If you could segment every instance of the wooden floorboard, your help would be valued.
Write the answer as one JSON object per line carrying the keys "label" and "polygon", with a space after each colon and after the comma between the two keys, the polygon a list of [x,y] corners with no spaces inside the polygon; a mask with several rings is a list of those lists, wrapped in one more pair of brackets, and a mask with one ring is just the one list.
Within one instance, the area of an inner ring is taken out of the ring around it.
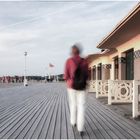
{"label": "wooden floorboard", "polygon": [[60,127],[61,133],[60,131],[61,135],[61,139],[67,139],[68,138],[67,133],[67,125],[66,118],[65,114],[66,116],[65,111],[65,99],[63,95],[61,99],[62,99],[61,103],[62,101],[61,108],[61,121],[60,119],[61,123],[60,122],[61,126],[61,129]]}
{"label": "wooden floorboard", "polygon": [[[10,138],[10,135],[12,135],[13,131],[14,133],[16,129],[22,126],[21,131],[22,132],[18,135],[23,135],[21,136],[23,139],[24,130],[28,130],[28,124],[30,120],[34,120],[32,118],[33,115],[37,114],[37,110],[38,112],[40,108],[35,104],[33,107],[28,110],[28,109],[21,114],[21,115],[16,118],[17,119],[13,121],[12,119],[12,123],[7,127],[6,131],[6,133],[7,131],[6,136],[2,137],[5,138],[6,138],[7,134],[8,133]],[[42,104],[43,106],[43,102],[40,102],[39,105]],[[12,133],[10,134],[9,133],[10,131]]]}
{"label": "wooden floorboard", "polygon": [[46,109],[42,117],[41,119],[40,117],[40,121],[36,127],[37,128],[33,128],[35,129],[31,137],[33,139],[39,138],[40,133],[41,135],[42,128],[45,123],[45,121],[48,115],[48,113],[50,110],[52,106],[54,96],[53,95],[51,99],[49,99],[48,106],[47,104]]}
{"label": "wooden floorboard", "polygon": [[85,124],[84,128],[85,132],[83,137],[80,136],[76,128],[72,127],[70,123],[70,116],[68,99],[65,83],[55,83],[45,84],[32,84],[27,87],[19,86],[4,88],[0,89],[0,138],[7,139],[31,139],[29,138],[36,139],[40,138],[61,139],[118,139],[122,138],[125,139],[140,138],[140,129],[138,125],[127,119],[117,114],[106,106],[100,102],[91,94],[88,95],[86,103]]}
{"label": "wooden floorboard", "polygon": [[[125,121],[124,118],[116,119],[116,114],[113,115],[111,111],[105,111],[105,108],[101,106],[98,104],[96,104],[96,109],[101,111],[97,112],[100,113],[100,116],[104,114],[104,119],[105,117],[108,122],[109,120],[112,125],[113,127],[114,125],[116,129],[120,131],[120,133],[124,135],[124,137],[131,138],[135,138],[133,137],[138,138],[139,138],[139,130],[137,130],[134,126],[133,128],[130,124],[130,121],[128,125],[127,121],[128,122],[125,118]],[[94,107],[94,106],[95,105],[91,106]],[[120,134],[119,136],[121,136]],[[91,101],[92,103],[92,100]],[[113,121],[110,121],[111,120]]]}

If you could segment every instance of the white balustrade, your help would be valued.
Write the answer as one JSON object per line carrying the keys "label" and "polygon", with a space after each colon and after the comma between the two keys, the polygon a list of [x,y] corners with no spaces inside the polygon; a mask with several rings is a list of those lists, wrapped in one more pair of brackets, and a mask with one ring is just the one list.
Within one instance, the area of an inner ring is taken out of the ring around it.
{"label": "white balustrade", "polygon": [[108,80],[96,80],[96,98],[104,97],[108,97]]}
{"label": "white balustrade", "polygon": [[96,98],[107,97],[108,97],[108,104],[110,105],[114,103],[132,103],[132,114],[133,118],[135,118],[139,116],[140,114],[139,101],[140,103],[140,81],[132,80],[92,80],[88,82],[89,87],[89,92],[96,92]]}
{"label": "white balustrade", "polygon": [[134,80],[133,83],[133,95],[132,108],[132,114],[133,118],[137,118],[140,114],[139,104],[140,98],[140,81],[138,81]]}
{"label": "white balustrade", "polygon": [[96,81],[94,80],[90,80],[88,83],[88,92],[96,92],[95,88],[96,84]]}
{"label": "white balustrade", "polygon": [[108,103],[110,105],[113,103],[132,103],[133,87],[133,81],[131,80],[109,80],[108,83],[109,84]]}

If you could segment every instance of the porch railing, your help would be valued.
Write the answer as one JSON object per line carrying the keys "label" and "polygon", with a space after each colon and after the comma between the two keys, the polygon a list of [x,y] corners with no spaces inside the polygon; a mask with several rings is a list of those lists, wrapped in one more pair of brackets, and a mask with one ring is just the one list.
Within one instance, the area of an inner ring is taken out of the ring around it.
{"label": "porch railing", "polygon": [[108,104],[111,105],[113,103],[132,103],[133,87],[133,81],[131,80],[118,80],[112,81],[114,80],[109,80],[108,82],[109,86],[108,91]]}
{"label": "porch railing", "polygon": [[134,87],[133,85],[133,95],[132,108],[132,112],[133,118],[137,118],[140,114],[139,101],[140,103],[140,81],[135,81],[134,79],[133,83]]}
{"label": "porch railing", "polygon": [[88,82],[88,92],[96,92],[96,88],[95,90],[96,85],[96,81],[95,80],[91,80],[89,81]]}
{"label": "porch railing", "polygon": [[132,115],[134,119],[140,115],[140,104],[139,106],[140,98],[140,81],[136,80],[100,80],[92,81],[92,79],[89,83],[90,87],[89,91],[95,92],[95,88],[96,90],[96,98],[104,97],[108,97],[108,104],[110,105],[114,103],[132,103]]}
{"label": "porch railing", "polygon": [[108,80],[96,80],[96,98],[104,97],[108,97]]}

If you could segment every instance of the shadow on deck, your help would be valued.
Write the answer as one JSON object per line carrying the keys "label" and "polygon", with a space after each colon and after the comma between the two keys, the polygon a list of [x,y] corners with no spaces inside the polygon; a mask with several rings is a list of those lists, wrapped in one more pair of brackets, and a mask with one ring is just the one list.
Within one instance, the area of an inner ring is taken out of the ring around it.
{"label": "shadow on deck", "polygon": [[[0,89],[0,138],[20,139],[27,138],[37,139],[38,138],[59,138],[63,139],[77,138],[75,139],[82,138],[78,134],[77,130],[73,129],[70,124],[69,119],[69,111],[67,97],[66,89],[64,83],[54,83],[50,84],[38,84],[32,85],[28,87],[20,87],[8,88]],[[136,138],[140,138],[140,129],[137,125],[121,116],[113,111],[109,108],[97,100],[95,98],[92,94],[89,94],[87,98],[86,118],[85,129],[85,134],[83,138],[109,139],[118,138],[131,139]]]}

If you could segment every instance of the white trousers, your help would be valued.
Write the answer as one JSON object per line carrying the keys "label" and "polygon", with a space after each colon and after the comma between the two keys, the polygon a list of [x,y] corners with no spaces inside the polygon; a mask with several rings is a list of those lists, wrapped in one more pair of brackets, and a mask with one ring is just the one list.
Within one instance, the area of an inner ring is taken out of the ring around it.
{"label": "white trousers", "polygon": [[70,121],[72,125],[78,124],[77,125],[77,127],[78,131],[83,131],[84,127],[85,117],[85,103],[86,91],[82,90],[84,91],[80,91],[72,89],[69,88],[68,91],[69,102],[70,112]]}

